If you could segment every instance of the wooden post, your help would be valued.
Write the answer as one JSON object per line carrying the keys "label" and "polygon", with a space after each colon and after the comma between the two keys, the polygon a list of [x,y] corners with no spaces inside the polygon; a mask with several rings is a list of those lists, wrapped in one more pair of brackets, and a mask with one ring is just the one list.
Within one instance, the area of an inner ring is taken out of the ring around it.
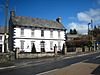
{"label": "wooden post", "polygon": [[68,54],[67,53],[67,47],[65,43],[64,46],[65,47],[64,50],[64,55]]}
{"label": "wooden post", "polygon": [[15,59],[18,59],[19,48],[16,48],[15,51]]}

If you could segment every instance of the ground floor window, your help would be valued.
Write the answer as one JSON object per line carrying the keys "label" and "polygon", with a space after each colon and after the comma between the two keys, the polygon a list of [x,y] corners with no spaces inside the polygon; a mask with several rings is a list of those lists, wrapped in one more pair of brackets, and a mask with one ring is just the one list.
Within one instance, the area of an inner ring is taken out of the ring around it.
{"label": "ground floor window", "polygon": [[21,45],[20,49],[21,47],[21,50],[24,50],[24,42],[26,41],[22,40],[20,41]]}
{"label": "ground floor window", "polygon": [[53,50],[53,41],[50,41],[50,50]]}
{"label": "ground floor window", "polygon": [[43,41],[40,42],[41,48],[41,52],[45,52],[45,42]]}
{"label": "ground floor window", "polygon": [[61,42],[59,40],[58,45],[58,49],[61,50]]}

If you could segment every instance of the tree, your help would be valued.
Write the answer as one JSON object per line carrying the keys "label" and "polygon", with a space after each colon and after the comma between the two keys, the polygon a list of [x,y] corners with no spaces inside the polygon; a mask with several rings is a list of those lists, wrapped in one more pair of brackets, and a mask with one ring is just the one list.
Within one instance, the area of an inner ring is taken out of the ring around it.
{"label": "tree", "polygon": [[72,29],[74,30],[70,29],[70,34],[77,34],[77,33],[76,29]]}
{"label": "tree", "polygon": [[34,42],[33,44],[31,52],[33,53],[36,53],[36,50]]}
{"label": "tree", "polygon": [[77,32],[75,28],[73,31],[73,34],[77,34]]}
{"label": "tree", "polygon": [[73,30],[71,28],[70,30],[70,34],[73,34]]}

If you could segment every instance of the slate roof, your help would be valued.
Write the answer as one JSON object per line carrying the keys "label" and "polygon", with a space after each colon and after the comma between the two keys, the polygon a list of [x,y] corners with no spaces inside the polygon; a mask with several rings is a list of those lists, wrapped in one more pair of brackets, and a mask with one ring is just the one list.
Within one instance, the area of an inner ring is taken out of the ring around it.
{"label": "slate roof", "polygon": [[13,24],[15,25],[28,26],[40,27],[51,28],[61,29],[65,29],[63,25],[62,24],[57,22],[58,21],[47,20],[36,18],[27,17],[19,16],[15,16],[13,19]]}

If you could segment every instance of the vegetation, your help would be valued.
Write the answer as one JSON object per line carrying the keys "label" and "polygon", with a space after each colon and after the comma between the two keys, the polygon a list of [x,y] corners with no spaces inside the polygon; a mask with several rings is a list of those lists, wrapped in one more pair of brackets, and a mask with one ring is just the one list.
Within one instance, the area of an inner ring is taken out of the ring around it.
{"label": "vegetation", "polygon": [[75,29],[71,30],[73,29],[70,29],[70,34],[77,34],[77,30]]}
{"label": "vegetation", "polygon": [[85,45],[86,46],[90,49],[91,46],[92,48],[92,43],[91,39],[92,41],[92,36],[82,36],[80,37],[72,39],[74,40],[66,41],[66,44],[68,48],[72,48],[81,47],[84,53],[85,50],[84,49]]}
{"label": "vegetation", "polygon": [[36,50],[34,42],[32,48],[31,53],[36,53]]}

